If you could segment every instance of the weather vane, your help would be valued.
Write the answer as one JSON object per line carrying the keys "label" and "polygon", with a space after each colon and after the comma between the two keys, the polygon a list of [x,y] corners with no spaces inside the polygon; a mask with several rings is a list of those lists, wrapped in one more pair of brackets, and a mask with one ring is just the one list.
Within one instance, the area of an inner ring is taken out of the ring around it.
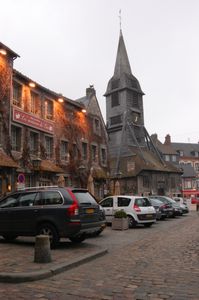
{"label": "weather vane", "polygon": [[120,26],[120,31],[121,29],[121,18],[122,20],[121,13],[121,9],[119,10],[119,14]]}

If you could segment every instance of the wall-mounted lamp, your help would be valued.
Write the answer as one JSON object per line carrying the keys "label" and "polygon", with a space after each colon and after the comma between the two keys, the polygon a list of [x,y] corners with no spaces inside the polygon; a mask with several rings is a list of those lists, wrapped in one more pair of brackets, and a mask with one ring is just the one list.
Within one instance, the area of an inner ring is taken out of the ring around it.
{"label": "wall-mounted lamp", "polygon": [[59,97],[58,100],[59,103],[63,103],[64,101],[65,100],[61,97]]}
{"label": "wall-mounted lamp", "polygon": [[82,113],[86,113],[87,112],[86,109],[82,109],[82,111],[81,109]]}
{"label": "wall-mounted lamp", "polygon": [[37,85],[33,82],[30,82],[29,85],[29,86],[33,88]]}
{"label": "wall-mounted lamp", "polygon": [[7,55],[7,51],[4,49],[0,49],[0,54],[5,55]]}

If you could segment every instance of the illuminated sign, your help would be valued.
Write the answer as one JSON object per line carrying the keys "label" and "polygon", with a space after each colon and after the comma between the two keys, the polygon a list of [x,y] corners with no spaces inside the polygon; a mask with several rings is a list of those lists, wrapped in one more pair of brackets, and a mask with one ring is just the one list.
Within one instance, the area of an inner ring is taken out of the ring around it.
{"label": "illuminated sign", "polygon": [[43,119],[39,118],[35,116],[22,111],[15,108],[13,108],[13,121],[26,125],[30,127],[33,127],[39,130],[47,132],[53,134],[54,132],[54,127],[52,123]]}

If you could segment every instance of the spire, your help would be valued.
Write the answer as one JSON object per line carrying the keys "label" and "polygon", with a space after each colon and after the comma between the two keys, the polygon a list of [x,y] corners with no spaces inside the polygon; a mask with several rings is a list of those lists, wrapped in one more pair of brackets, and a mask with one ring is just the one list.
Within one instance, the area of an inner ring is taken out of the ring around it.
{"label": "spire", "polygon": [[114,77],[120,78],[121,76],[121,74],[125,73],[130,75],[132,74],[130,65],[126,49],[122,33],[122,31],[120,28],[120,34],[118,47],[116,60],[114,72]]}

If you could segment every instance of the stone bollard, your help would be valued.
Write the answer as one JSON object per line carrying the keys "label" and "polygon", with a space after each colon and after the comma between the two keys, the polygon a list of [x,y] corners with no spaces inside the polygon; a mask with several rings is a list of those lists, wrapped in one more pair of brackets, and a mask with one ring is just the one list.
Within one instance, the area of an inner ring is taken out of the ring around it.
{"label": "stone bollard", "polygon": [[38,235],[37,237],[36,235],[35,244],[34,261],[36,263],[48,263],[52,261],[51,256],[50,247],[50,243],[49,236],[47,235]]}

